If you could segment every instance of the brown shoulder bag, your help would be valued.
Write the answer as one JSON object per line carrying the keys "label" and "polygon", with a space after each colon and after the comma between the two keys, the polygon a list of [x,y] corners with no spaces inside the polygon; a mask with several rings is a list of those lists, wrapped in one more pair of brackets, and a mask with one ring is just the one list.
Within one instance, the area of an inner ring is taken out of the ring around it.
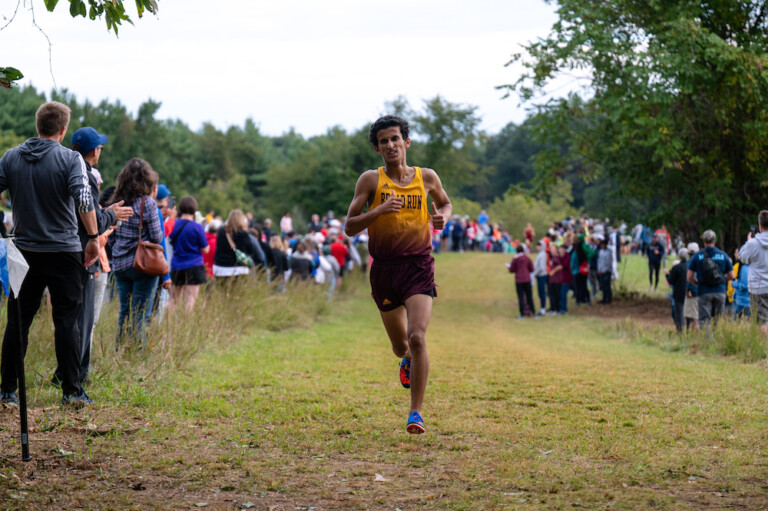
{"label": "brown shoulder bag", "polygon": [[163,247],[158,244],[145,241],[141,239],[145,198],[143,198],[141,203],[140,212],[139,235],[135,256],[133,264],[133,268],[146,274],[154,276],[163,276],[169,272],[169,267],[164,254]]}

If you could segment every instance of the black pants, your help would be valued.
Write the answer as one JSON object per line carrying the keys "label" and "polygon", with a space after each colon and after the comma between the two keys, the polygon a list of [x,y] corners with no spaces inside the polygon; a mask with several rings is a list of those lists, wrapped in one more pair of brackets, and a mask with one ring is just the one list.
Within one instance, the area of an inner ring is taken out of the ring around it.
{"label": "black pants", "polygon": [[591,303],[590,296],[588,288],[588,275],[584,275],[579,273],[574,276],[575,286],[575,295],[577,303]]}
{"label": "black pants", "polygon": [[[90,364],[91,345],[94,320],[94,312],[95,304],[94,300],[95,288],[95,281],[93,273],[83,272],[83,302],[77,320],[81,350],[81,361],[79,371],[79,379],[82,383],[87,377],[89,372]],[[55,378],[61,381],[63,380],[60,368],[58,366],[54,373]]]}
{"label": "black pants", "polygon": [[[653,286],[655,290],[658,286],[659,276],[660,271],[661,261],[655,262],[649,262],[649,286]],[[654,273],[655,275],[655,285],[654,282]]]}
{"label": "black pants", "polygon": [[[29,329],[42,301],[44,289],[48,287],[51,298],[53,320],[55,329],[54,340],[58,366],[61,371],[63,393],[77,395],[81,394],[80,378],[81,348],[77,319],[82,304],[83,290],[84,257],[82,252],[32,252],[21,250],[22,254],[29,265],[29,270],[23,282],[19,295],[8,301],[8,320],[2,346],[2,357],[0,361],[0,389],[4,392],[16,392],[18,379],[17,364],[19,353],[19,334],[21,330],[23,346],[22,355],[26,354]],[[20,306],[21,318],[19,318],[17,302]]]}
{"label": "black pants", "polygon": [[612,289],[611,284],[612,272],[606,272],[599,275],[600,285],[603,296],[602,303],[609,304],[612,302]]}
{"label": "black pants", "polygon": [[673,319],[678,333],[682,333],[685,324],[684,311],[684,302],[673,301],[672,306],[672,313]]}
{"label": "black pants", "polygon": [[520,315],[522,316],[534,314],[534,307],[533,302],[532,287],[530,281],[525,283],[516,283],[516,288],[519,306]]}
{"label": "black pants", "polygon": [[550,299],[550,309],[555,312],[560,312],[561,294],[561,283],[549,283]]}

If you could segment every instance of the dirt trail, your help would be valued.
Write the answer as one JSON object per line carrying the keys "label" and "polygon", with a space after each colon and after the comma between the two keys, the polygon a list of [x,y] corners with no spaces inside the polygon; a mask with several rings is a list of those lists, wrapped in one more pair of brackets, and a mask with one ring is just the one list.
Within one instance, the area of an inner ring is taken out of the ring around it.
{"label": "dirt trail", "polygon": [[606,305],[599,304],[597,300],[593,298],[593,304],[589,306],[569,306],[569,313],[575,316],[594,317],[604,318],[608,320],[621,320],[629,318],[638,323],[649,326],[662,326],[675,328],[671,317],[670,302],[665,296],[650,296],[636,294],[630,297],[615,297],[612,304]]}

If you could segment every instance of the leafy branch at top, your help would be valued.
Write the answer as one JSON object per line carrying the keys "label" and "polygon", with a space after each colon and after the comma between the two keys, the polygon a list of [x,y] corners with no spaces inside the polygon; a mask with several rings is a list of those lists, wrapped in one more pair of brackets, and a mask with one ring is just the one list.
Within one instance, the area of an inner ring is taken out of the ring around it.
{"label": "leafy branch at top", "polygon": [[[79,16],[87,17],[91,20],[104,17],[108,31],[113,31],[117,37],[120,24],[125,21],[133,25],[133,22],[126,11],[123,0],[68,0],[70,5],[69,12],[73,18]],[[11,67],[0,67],[0,87],[9,88],[17,81],[24,76],[18,69]],[[142,18],[146,11],[156,15],[158,8],[157,0],[135,0],[138,17]],[[44,0],[46,10],[53,12],[60,0]]]}
{"label": "leafy branch at top", "polygon": [[[98,17],[104,16],[107,26],[108,31],[113,30],[116,36],[118,33],[118,27],[124,20],[133,25],[133,23],[126,11],[122,0],[74,0],[69,0],[70,6],[70,13],[72,17],[82,16],[94,20]],[[156,15],[158,7],[156,0],[135,0],[136,5],[139,18],[143,17],[145,10]],[[60,0],[44,0],[45,5],[47,10],[52,12],[56,7]]]}
{"label": "leafy branch at top", "polygon": [[9,90],[14,82],[23,78],[23,74],[17,69],[12,67],[0,67],[0,86]]}

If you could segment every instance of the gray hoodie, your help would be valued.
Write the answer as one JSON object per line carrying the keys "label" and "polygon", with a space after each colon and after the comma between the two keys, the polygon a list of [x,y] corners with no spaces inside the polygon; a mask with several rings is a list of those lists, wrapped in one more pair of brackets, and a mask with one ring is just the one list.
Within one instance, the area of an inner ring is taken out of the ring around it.
{"label": "gray hoodie", "polygon": [[9,189],[12,204],[17,247],[25,250],[43,252],[81,252],[82,248],[79,240],[76,212],[85,213],[94,209],[85,163],[80,154],[63,147],[59,142],[49,139],[31,138],[17,147],[9,150],[0,159],[0,192]]}
{"label": "gray hoodie", "polygon": [[547,257],[546,250],[542,249],[537,254],[534,264],[534,275],[537,277],[544,276],[548,276],[547,269]]}
{"label": "gray hoodie", "polygon": [[739,251],[739,258],[742,263],[749,265],[748,284],[749,292],[753,294],[768,294],[768,232],[761,232],[743,245]]}

